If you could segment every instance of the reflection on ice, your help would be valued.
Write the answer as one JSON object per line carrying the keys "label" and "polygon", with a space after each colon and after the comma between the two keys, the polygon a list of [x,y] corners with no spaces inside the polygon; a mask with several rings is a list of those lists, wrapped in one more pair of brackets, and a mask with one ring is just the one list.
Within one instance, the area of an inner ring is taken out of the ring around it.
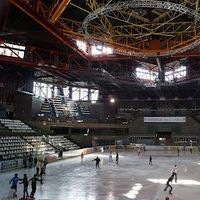
{"label": "reflection on ice", "polygon": [[124,194],[124,196],[130,199],[135,199],[136,197],[139,193],[139,192],[142,188],[143,187],[142,184],[138,183],[137,184],[136,183],[128,193]]}
{"label": "reflection on ice", "polygon": [[[177,183],[173,182],[173,184],[180,185],[200,185],[200,182],[193,180],[181,180],[179,179]],[[146,179],[149,181],[155,183],[166,184],[167,180],[168,179]]]}
{"label": "reflection on ice", "polygon": [[110,192],[106,199],[107,200],[114,200],[114,197],[112,192]]}

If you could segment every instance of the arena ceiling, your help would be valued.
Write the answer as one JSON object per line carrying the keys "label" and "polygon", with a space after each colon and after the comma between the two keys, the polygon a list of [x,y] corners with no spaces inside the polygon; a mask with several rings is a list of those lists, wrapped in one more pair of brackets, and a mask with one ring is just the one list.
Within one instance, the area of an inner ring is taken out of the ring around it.
{"label": "arena ceiling", "polygon": [[[176,85],[180,85],[188,83],[198,83],[200,75],[199,65],[200,41],[200,0],[170,0],[166,1],[150,0],[136,0],[128,1],[106,0],[84,0],[80,1],[70,0],[3,0],[0,2],[1,12],[1,32],[0,37],[1,41],[17,43],[22,43],[30,49],[32,54],[35,53],[43,55],[45,50],[45,59],[49,60],[48,56],[52,55],[52,52],[57,52],[63,61],[57,65],[52,69],[40,66],[41,74],[50,73],[47,75],[54,75],[68,81],[86,81],[90,83],[95,83],[101,87],[115,90],[124,90],[125,87],[137,89],[141,90],[146,85],[142,81],[137,79],[132,72],[137,66],[142,65],[149,69],[153,69],[159,71],[172,69],[177,66],[177,63],[183,63],[190,69],[190,73],[185,79],[181,79]],[[95,56],[91,55],[90,47],[94,44],[99,44],[108,46],[113,48],[113,55],[101,55]],[[88,51],[84,52],[76,46],[76,40],[86,41]],[[161,86],[170,86],[163,82]],[[34,63],[28,67],[34,68]]]}

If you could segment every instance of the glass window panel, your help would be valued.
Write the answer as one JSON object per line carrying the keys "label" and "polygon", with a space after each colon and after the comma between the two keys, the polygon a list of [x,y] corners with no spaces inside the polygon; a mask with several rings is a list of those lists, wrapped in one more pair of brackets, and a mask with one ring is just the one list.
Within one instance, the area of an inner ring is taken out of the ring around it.
{"label": "glass window panel", "polygon": [[146,70],[147,69],[137,68],[136,69],[136,76],[139,78],[149,80],[155,80],[158,75],[158,72]]}
{"label": "glass window panel", "polygon": [[[19,56],[20,58],[24,58],[24,56],[25,46],[15,45],[7,43],[3,43],[5,44],[1,44],[0,46],[5,48],[0,48],[0,55],[10,56],[14,57],[18,57]],[[12,48],[14,50],[10,51],[12,50],[8,48]]]}
{"label": "glass window panel", "polygon": [[86,42],[78,40],[77,39],[76,43],[79,49],[80,49],[85,52],[86,52],[86,47],[87,49],[86,44]]}
{"label": "glass window panel", "polygon": [[88,89],[86,88],[81,88],[80,91],[80,100],[88,100]]}
{"label": "glass window panel", "polygon": [[80,99],[80,88],[73,87],[72,90],[72,100],[76,101]]}
{"label": "glass window panel", "polygon": [[171,81],[175,79],[173,78],[181,78],[186,76],[187,75],[186,70],[186,66],[180,66],[176,68],[175,67],[174,71],[172,70],[165,73],[166,80]]}
{"label": "glass window panel", "polygon": [[99,94],[99,90],[91,90],[91,102],[94,103],[98,100]]}
{"label": "glass window panel", "polygon": [[67,87],[63,88],[63,90],[64,96],[68,97],[69,95],[69,87]]}
{"label": "glass window panel", "polygon": [[113,53],[113,49],[112,48],[100,45],[93,45],[91,48],[91,53],[92,55],[107,54],[112,54]]}
{"label": "glass window panel", "polygon": [[47,98],[52,98],[52,85],[48,85],[47,90]]}
{"label": "glass window panel", "polygon": [[55,85],[54,90],[54,96],[57,96],[58,94],[58,89]]}

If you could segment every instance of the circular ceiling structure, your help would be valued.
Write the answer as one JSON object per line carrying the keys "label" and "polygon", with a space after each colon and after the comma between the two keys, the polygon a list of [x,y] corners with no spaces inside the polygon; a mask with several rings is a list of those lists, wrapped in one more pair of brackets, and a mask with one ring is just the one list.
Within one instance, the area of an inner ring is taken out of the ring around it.
{"label": "circular ceiling structure", "polygon": [[200,16],[196,8],[195,1],[189,5],[180,0],[181,3],[175,3],[175,1],[167,1],[169,2],[152,0],[133,0],[131,1],[126,1],[114,3],[103,6],[90,13],[84,20],[82,24],[86,40],[100,42],[112,46],[115,52],[120,54],[141,57],[145,57],[172,56],[178,53],[183,53],[200,45]]}

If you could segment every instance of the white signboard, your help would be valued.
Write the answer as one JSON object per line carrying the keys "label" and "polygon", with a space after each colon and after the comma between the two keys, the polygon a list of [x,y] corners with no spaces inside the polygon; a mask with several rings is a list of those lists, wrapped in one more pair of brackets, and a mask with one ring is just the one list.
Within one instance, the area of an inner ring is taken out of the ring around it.
{"label": "white signboard", "polygon": [[186,117],[144,117],[144,122],[148,122],[146,123],[150,122],[165,123],[169,122],[167,123],[185,123],[186,121]]}

